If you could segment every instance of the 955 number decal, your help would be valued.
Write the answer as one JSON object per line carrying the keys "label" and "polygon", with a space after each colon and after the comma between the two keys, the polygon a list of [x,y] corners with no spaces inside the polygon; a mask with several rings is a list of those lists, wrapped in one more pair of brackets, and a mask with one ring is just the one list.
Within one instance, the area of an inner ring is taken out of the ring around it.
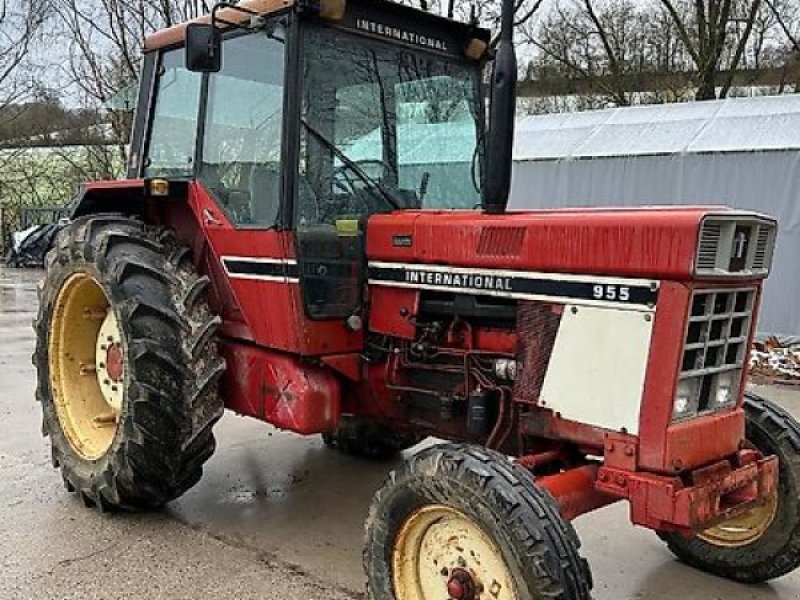
{"label": "955 number decal", "polygon": [[627,286],[623,286],[612,284],[595,284],[593,287],[593,298],[597,300],[618,301],[625,302],[630,300],[630,288]]}

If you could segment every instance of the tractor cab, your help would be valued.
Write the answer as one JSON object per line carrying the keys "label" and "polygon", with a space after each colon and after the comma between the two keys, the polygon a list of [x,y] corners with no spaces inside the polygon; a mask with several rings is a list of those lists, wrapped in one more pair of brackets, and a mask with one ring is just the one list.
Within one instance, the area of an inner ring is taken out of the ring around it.
{"label": "tractor cab", "polygon": [[[483,72],[488,55],[489,32],[387,2],[331,0],[311,7],[259,0],[234,6],[218,5],[207,20],[161,31],[148,38],[136,128],[128,176],[149,181],[188,181],[202,207],[203,224],[234,289],[219,292],[243,309],[239,315],[258,314],[263,295],[251,292],[254,280],[299,282],[301,288],[279,292],[286,302],[302,302],[297,323],[278,332],[260,332],[261,325],[248,323],[253,338],[263,343],[310,353],[351,350],[361,317],[365,276],[365,225],[369,216],[398,210],[439,209],[472,209],[481,205],[485,128]],[[339,334],[337,348],[318,345],[321,332]]]}

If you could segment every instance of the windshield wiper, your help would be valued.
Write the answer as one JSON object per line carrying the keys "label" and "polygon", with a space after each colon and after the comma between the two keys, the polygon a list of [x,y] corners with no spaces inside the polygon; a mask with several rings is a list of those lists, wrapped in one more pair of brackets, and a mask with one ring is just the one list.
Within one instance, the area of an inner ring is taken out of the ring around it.
{"label": "windshield wiper", "polygon": [[351,170],[366,184],[379,192],[389,205],[396,210],[402,210],[403,207],[397,198],[379,182],[371,177],[353,160],[348,157],[331,141],[307,122],[307,120],[301,117],[300,121],[305,128],[320,142],[325,146],[346,166]]}

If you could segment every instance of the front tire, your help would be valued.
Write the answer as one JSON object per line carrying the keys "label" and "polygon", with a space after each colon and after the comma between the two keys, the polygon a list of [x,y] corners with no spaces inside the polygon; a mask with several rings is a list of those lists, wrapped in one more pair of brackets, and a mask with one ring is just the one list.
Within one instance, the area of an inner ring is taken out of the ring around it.
{"label": "front tire", "polygon": [[580,543],[572,526],[561,517],[554,499],[534,483],[531,474],[499,453],[479,447],[449,444],[431,447],[410,458],[401,469],[392,472],[373,500],[366,525],[364,565],[368,580],[367,587],[369,600],[426,600],[490,598],[494,600],[530,600],[544,598],[567,600],[588,600],[592,584],[588,564],[579,554]]}
{"label": "front tire", "polygon": [[779,477],[777,494],[763,505],[736,518],[718,525],[688,539],[677,534],[660,534],[672,552],[686,564],[713,574],[746,583],[759,583],[788,574],[800,566],[800,424],[782,408],[770,401],[752,394],[745,394],[746,439],[765,455],[776,455],[779,460]]}
{"label": "front tire", "polygon": [[215,445],[212,427],[222,414],[223,404],[217,388],[224,366],[212,338],[220,320],[209,311],[204,292],[208,279],[197,275],[186,252],[170,235],[133,219],[110,215],[79,218],[62,231],[47,261],[47,274],[41,289],[39,311],[35,325],[37,342],[33,360],[38,372],[37,398],[43,410],[43,434],[50,436],[54,466],[60,467],[67,490],[79,493],[87,505],[128,510],[158,507],[182,494],[200,479],[203,463],[212,455]]}

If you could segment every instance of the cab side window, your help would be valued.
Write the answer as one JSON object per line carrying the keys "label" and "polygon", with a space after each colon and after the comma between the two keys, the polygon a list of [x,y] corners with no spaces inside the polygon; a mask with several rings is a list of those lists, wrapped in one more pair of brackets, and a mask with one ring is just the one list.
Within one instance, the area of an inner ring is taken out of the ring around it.
{"label": "cab side window", "polygon": [[144,177],[188,177],[192,175],[196,141],[197,122],[202,76],[198,73],[189,72],[184,65],[184,53],[181,48],[163,53],[158,79],[155,104],[153,111],[150,139],[144,166]]}
{"label": "cab side window", "polygon": [[271,227],[276,222],[280,200],[284,73],[284,46],[282,29],[269,33],[262,32],[228,38],[224,41],[223,66],[219,73],[209,75],[207,105],[199,176],[234,223],[244,226]]}

